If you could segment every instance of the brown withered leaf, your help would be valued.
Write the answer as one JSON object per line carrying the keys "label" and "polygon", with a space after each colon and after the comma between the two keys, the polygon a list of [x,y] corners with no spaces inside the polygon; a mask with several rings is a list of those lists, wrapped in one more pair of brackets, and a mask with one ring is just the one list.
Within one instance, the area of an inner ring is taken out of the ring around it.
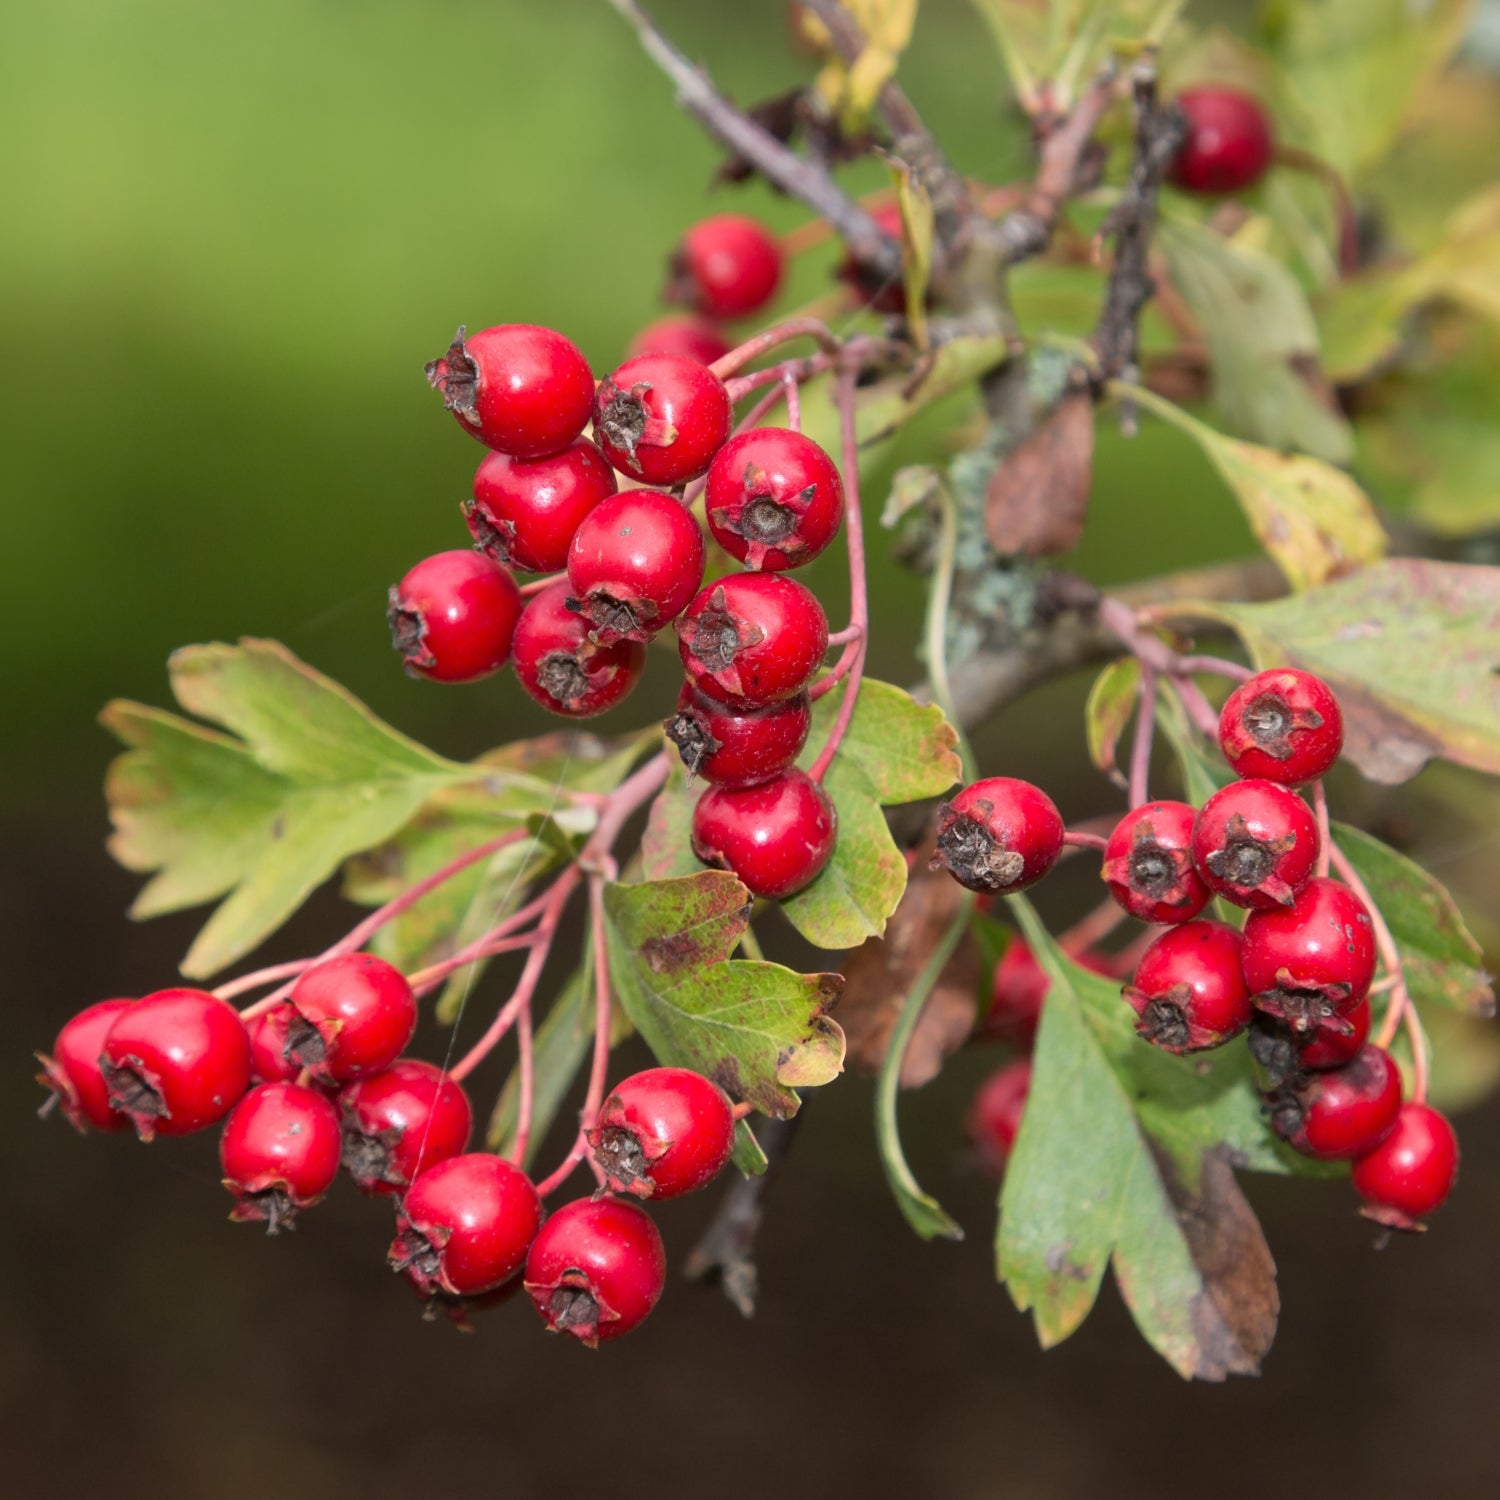
{"label": "brown withered leaf", "polygon": [[1040,427],[1005,457],[992,474],[987,485],[985,523],[989,541],[1001,555],[1051,556],[1073,550],[1082,536],[1091,489],[1094,436],[1094,405],[1087,391],[1079,389],[1063,397]]}

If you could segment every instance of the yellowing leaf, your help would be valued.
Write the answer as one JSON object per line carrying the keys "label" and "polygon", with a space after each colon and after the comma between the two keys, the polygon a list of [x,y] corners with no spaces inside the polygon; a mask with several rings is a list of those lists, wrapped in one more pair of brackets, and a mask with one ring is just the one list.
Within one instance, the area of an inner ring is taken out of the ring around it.
{"label": "yellowing leaf", "polygon": [[928,347],[926,304],[933,257],[934,216],[930,198],[905,164],[893,161],[891,168],[895,183],[903,230],[903,272],[908,322],[913,341],[918,348],[924,350]]}

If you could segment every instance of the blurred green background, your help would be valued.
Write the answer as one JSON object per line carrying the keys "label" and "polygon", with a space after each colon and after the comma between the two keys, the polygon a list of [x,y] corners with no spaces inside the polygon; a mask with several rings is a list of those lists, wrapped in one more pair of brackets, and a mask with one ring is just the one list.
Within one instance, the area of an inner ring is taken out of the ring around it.
{"label": "blurred green background", "polygon": [[[11,1010],[0,1156],[11,1219],[0,1280],[0,1463],[14,1494],[142,1496],[558,1495],[625,1482],[648,1493],[940,1495],[1255,1494],[1282,1482],[1335,1495],[1468,1494],[1500,1479],[1488,1409],[1500,1308],[1492,1274],[1496,1110],[1469,1117],[1463,1189],[1430,1237],[1375,1255],[1341,1188],[1253,1183],[1282,1272],[1285,1326],[1265,1379],[1222,1390],[1184,1388],[1136,1338],[1111,1291],[1083,1333],[1045,1358],[988,1273],[992,1189],[965,1171],[955,1142],[968,1091],[994,1059],[969,1055],[906,1109],[923,1175],[971,1230],[963,1247],[917,1245],[889,1202],[872,1154],[867,1083],[849,1078],[816,1104],[766,1227],[762,1316],[745,1326],[716,1294],[677,1284],[642,1335],[596,1358],[538,1337],[524,1308],[499,1312],[470,1340],[424,1324],[380,1262],[388,1226],[381,1206],[336,1197],[293,1238],[270,1243],[225,1223],[211,1140],[140,1149],[34,1124],[28,1057],[76,1007],[106,993],[141,993],[166,981],[197,919],[130,927],[122,915],[135,883],[107,862],[99,779],[112,748],[92,717],[109,696],[165,701],[165,656],[186,641],[270,634],[348,685],[386,719],[452,755],[471,755],[538,723],[504,680],[450,691],[402,677],[385,636],[384,589],[421,555],[467,541],[456,510],[481,451],[442,413],[420,372],[460,322],[535,321],[562,327],[604,368],[655,310],[664,256],[678,232],[714,202],[790,227],[803,215],[759,187],[704,197],[716,157],[603,0],[132,0],[0,0],[0,396],[7,637],[0,929]],[[1192,451],[1158,427],[1131,445],[1105,435],[1085,569],[1103,583],[1244,550],[1239,515]],[[903,76],[963,169],[999,182],[1023,172],[1028,155],[985,33],[961,0],[929,0]],[[740,101],[779,91],[812,66],[786,43],[783,0],[657,1],[664,26]],[[987,759],[1044,778],[1073,815],[1107,810],[1114,794],[1085,767],[1075,682],[1033,696],[984,738]],[[875,672],[907,680],[921,586],[879,560]],[[277,951],[304,952],[340,922],[333,898],[318,899]],[[661,671],[618,717],[622,727],[666,710],[676,685]],[[684,1253],[711,1204],[663,1211],[669,1253]],[[825,293],[833,249],[806,258],[791,300]],[[837,614],[837,558],[816,575]],[[1489,832],[1462,842],[1465,862],[1493,852]],[[925,453],[932,422],[888,463]]]}

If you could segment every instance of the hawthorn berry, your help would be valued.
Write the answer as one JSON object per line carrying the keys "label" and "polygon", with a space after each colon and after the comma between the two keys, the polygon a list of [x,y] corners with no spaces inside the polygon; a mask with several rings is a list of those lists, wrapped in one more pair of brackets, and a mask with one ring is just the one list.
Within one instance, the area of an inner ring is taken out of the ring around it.
{"label": "hawthorn berry", "polygon": [[521,686],[537,703],[554,713],[580,719],[595,716],[618,704],[634,689],[644,670],[647,648],[638,641],[622,639],[604,647],[591,642],[588,620],[567,606],[572,588],[562,580],[529,599],[518,620],[514,640],[514,669]]}
{"label": "hawthorn berry", "polygon": [[1182,91],[1175,100],[1187,121],[1187,133],[1170,167],[1170,180],[1187,192],[1209,195],[1229,194],[1250,187],[1265,174],[1273,154],[1272,130],[1264,107],[1251,96],[1225,86],[1206,86]]}
{"label": "hawthorn berry", "polygon": [[472,1111],[466,1091],[446,1071],[427,1061],[402,1058],[384,1070],[359,1079],[342,1089],[337,1099],[342,1112],[342,1163],[360,1189],[369,1194],[391,1194],[409,1185],[423,1171],[466,1150],[472,1129]]}
{"label": "hawthorn berry", "polygon": [[302,1064],[288,1053],[288,1027],[293,1015],[290,1005],[282,1001],[248,1024],[252,1055],[252,1077],[260,1083],[295,1081],[302,1069]]}
{"label": "hawthorn berry", "polygon": [[764,782],[745,787],[710,786],[700,797],[693,815],[691,840],[695,855],[706,864],[731,870],[755,896],[781,900],[808,885],[828,863],[836,843],[837,819],[832,801],[805,773],[793,767]]}
{"label": "hawthorn berry", "polygon": [[783,255],[777,237],[759,221],[744,215],[722,214],[698,222],[684,234],[672,255],[665,301],[690,305],[710,317],[728,319],[755,313],[772,300],[779,285],[783,270]]}
{"label": "hawthorn berry", "polygon": [[473,499],[463,506],[466,522],[479,551],[501,565],[537,574],[563,570],[574,532],[595,506],[618,490],[615,472],[594,444],[579,437],[560,452],[533,459],[520,459],[498,452],[487,455],[478,468],[473,485]]}
{"label": "hawthorn berry", "polygon": [[1366,1044],[1350,1062],[1336,1069],[1298,1075],[1265,1097],[1265,1105],[1273,1130],[1298,1152],[1318,1160],[1350,1160],[1370,1152],[1393,1131],[1401,1105],[1401,1082],[1398,1068],[1384,1049]]}
{"label": "hawthorn berry", "polygon": [[733,1146],[735,1122],[730,1100],[719,1086],[697,1072],[677,1067],[657,1067],[633,1075],[616,1086],[604,1102],[587,1139],[607,1191],[665,1200],[700,1189],[714,1179],[728,1162]]}
{"label": "hawthorn berry", "polygon": [[44,1114],[59,1105],[70,1124],[82,1134],[90,1128],[103,1132],[116,1132],[130,1128],[131,1118],[113,1108],[100,1064],[104,1040],[120,1013],[136,1002],[128,998],[111,998],[92,1004],[68,1020],[57,1035],[51,1055],[36,1053],[43,1070],[36,1080],[52,1091],[41,1109]]}
{"label": "hawthorn berry", "polygon": [[1459,1154],[1456,1134],[1444,1115],[1424,1103],[1410,1102],[1402,1106],[1391,1131],[1377,1147],[1354,1161],[1351,1174],[1354,1187],[1366,1203],[1360,1212],[1386,1227],[1418,1232],[1425,1227],[1420,1221],[1443,1205],[1452,1190],[1458,1172]]}
{"label": "hawthorn berry", "polygon": [[340,1141],[338,1111],[322,1093],[287,1082],[257,1084],[246,1093],[228,1117],[219,1145],[225,1186],[237,1200],[230,1217],[237,1222],[266,1221],[268,1235],[293,1226],[298,1211],[314,1205],[331,1186],[339,1167]]}
{"label": "hawthorn berry", "polygon": [[1310,1031],[1299,1033],[1279,1018],[1258,1010],[1252,1020],[1248,1043],[1260,1085],[1266,1093],[1298,1081],[1302,1074],[1341,1067],[1351,1061],[1366,1043],[1371,1027],[1371,1006],[1363,999],[1346,1017],[1328,1016]]}
{"label": "hawthorn berry", "polygon": [[1110,835],[1103,853],[1102,878],[1108,883],[1111,895],[1127,913],[1145,922],[1170,924],[1189,921],[1203,910],[1211,895],[1194,868],[1190,841],[1197,810],[1185,802],[1148,802],[1127,813]]}
{"label": "hawthorn berry", "polygon": [[754,569],[774,573],[804,565],[819,555],[836,536],[845,514],[844,486],[834,461],[817,443],[800,433],[784,428],[757,428],[734,437],[724,444],[709,467],[705,492],[705,510],[711,534],[730,555]]}
{"label": "hawthorn berry", "polygon": [[659,1300],[665,1282],[666,1260],[660,1234],[651,1218],[633,1202],[609,1197],[577,1200],[558,1209],[541,1228],[527,1256],[524,1285],[549,1332],[565,1333],[592,1347],[630,1332],[644,1320]]}
{"label": "hawthorn berry", "polygon": [[1137,1035],[1174,1055],[1215,1048],[1245,1030],[1254,1014],[1241,970],[1241,933],[1221,922],[1197,920],[1172,927],[1151,943],[1139,961],[1131,984],[1122,992],[1138,1016]]}
{"label": "hawthorn berry", "polygon": [[[1024,939],[1015,935],[1008,944],[994,971],[988,1008],[978,1025],[975,1034],[978,1038],[1000,1040],[1028,1048],[1033,1044],[1045,999],[1052,982]],[[1108,956],[1091,950],[1073,955],[1074,962],[1092,972],[1107,976],[1114,972]]]}
{"label": "hawthorn berry", "polygon": [[1351,1026],[1347,1018],[1367,995],[1374,975],[1377,955],[1372,922],[1364,903],[1351,890],[1329,878],[1312,879],[1290,906],[1252,912],[1244,927],[1243,971],[1256,1008],[1285,1021],[1298,1034],[1310,1033],[1327,1022],[1333,1028]]}
{"label": "hawthorn berry", "polygon": [[729,435],[733,414],[728,394],[721,380],[697,360],[683,355],[652,353],[631,357],[599,384],[594,410],[595,439],[611,464],[623,473],[651,485],[674,486],[703,475]]}
{"label": "hawthorn berry", "polygon": [[764,781],[793,765],[807,739],[811,724],[811,709],[806,693],[760,708],[741,709],[703,696],[687,681],[680,692],[676,715],[664,723],[667,738],[676,746],[690,778],[699,777],[714,785],[742,787]]}
{"label": "hawthorn berry", "polygon": [[748,707],[757,707],[793,697],[804,689],[821,664],[828,647],[828,625],[825,611],[811,591],[797,581],[771,573],[750,572],[726,576],[701,590],[675,622],[682,664],[700,693]]}
{"label": "hawthorn berry", "polygon": [[344,1083],[385,1069],[402,1053],[416,1028],[417,1013],[415,998],[403,974],[389,963],[368,953],[352,953],[318,963],[304,972],[290,992],[285,1055],[298,1061],[318,1081]]}
{"label": "hawthorn berry", "polygon": [[1065,828],[1054,802],[1035,785],[1015,778],[993,777],[971,783],[938,808],[937,841],[931,869],[945,868],[961,884],[979,893],[1012,893],[1030,886],[1047,874],[1062,852]]}
{"label": "hawthorn berry", "polygon": [[1262,909],[1290,904],[1312,874],[1319,852],[1320,840],[1315,816],[1305,800],[1282,786],[1259,778],[1232,783],[1211,796],[1199,811],[1192,832],[1192,854],[1202,881],[1216,894],[1243,908]]}
{"label": "hawthorn berry", "polygon": [[1298,1062],[1303,1069],[1316,1071],[1343,1066],[1357,1054],[1367,1041],[1372,1026],[1372,1011],[1368,999],[1362,999],[1347,1013],[1336,1020],[1326,1019],[1298,1042]]}
{"label": "hawthorn berry", "polygon": [[1292,668],[1278,668],[1256,674],[1233,691],[1220,714],[1219,741],[1222,752],[1236,774],[1293,786],[1322,777],[1338,758],[1343,744],[1343,716],[1331,690],[1315,675]]}
{"label": "hawthorn berry", "polygon": [[633,489],[605,499],[584,519],[571,540],[566,569],[578,610],[590,624],[590,638],[604,647],[621,640],[645,642],[684,610],[698,591],[704,570],[705,546],[697,521],[681,502],[660,491]]}
{"label": "hawthorn berry", "polygon": [[521,594],[510,574],[489,557],[464,549],[441,552],[418,562],[390,592],[387,614],[394,646],[411,674],[443,682],[470,682],[488,676],[503,666],[510,655],[514,630],[522,608]]}
{"label": "hawthorn berry", "polygon": [[438,1292],[461,1297],[476,1296],[499,1286],[522,1268],[541,1221],[541,1202],[531,1181],[521,1169],[496,1155],[482,1152],[453,1156],[423,1171],[412,1183],[397,1207],[397,1234],[388,1253],[389,1262],[426,1297]]}
{"label": "hawthorn berry", "polygon": [[630,342],[627,352],[628,357],[656,353],[679,355],[705,365],[711,365],[730,351],[731,345],[717,325],[697,315],[679,316],[663,317],[641,329]]}
{"label": "hawthorn berry", "polygon": [[996,1178],[1002,1175],[1019,1130],[1032,1076],[1032,1064],[1030,1058],[1021,1058],[1006,1064],[991,1074],[981,1085],[970,1104],[966,1118],[966,1135],[981,1165]]}
{"label": "hawthorn berry", "polygon": [[444,404],[469,433],[492,449],[521,458],[534,458],[563,450],[579,435],[590,418],[595,392],[594,378],[583,355],[571,341],[553,329],[525,324],[507,324],[483,329],[468,338],[462,326],[446,354],[425,366],[429,383],[443,394]]}
{"label": "hawthorn berry", "polygon": [[128,1117],[144,1142],[158,1136],[180,1136],[208,1127],[223,1119],[247,1090],[252,1072],[249,1036],[233,1006],[202,990],[174,988],[152,993],[118,1013],[105,1036],[99,1062],[111,1107]]}

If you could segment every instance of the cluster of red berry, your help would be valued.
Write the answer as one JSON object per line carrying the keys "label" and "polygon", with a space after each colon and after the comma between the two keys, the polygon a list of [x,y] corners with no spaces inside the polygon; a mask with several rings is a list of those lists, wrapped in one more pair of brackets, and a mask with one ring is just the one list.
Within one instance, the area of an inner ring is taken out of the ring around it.
{"label": "cluster of red berry", "polygon": [[663,1288],[665,1261],[659,1232],[640,1207],[613,1194],[668,1198],[705,1186],[729,1160],[738,1111],[716,1085],[689,1070],[657,1067],[624,1080],[605,1101],[588,1138],[601,1183],[601,1194],[564,1205],[544,1220],[538,1191],[524,1171],[498,1155],[468,1151],[473,1112],[463,1086],[434,1064],[401,1056],[416,1026],[416,1001],[402,973],[376,957],[356,952],[309,967],[285,999],[247,1024],[228,1002],[202,990],[168,989],[137,1000],[111,999],[90,1006],[63,1025],[40,1079],[78,1130],[120,1131],[134,1127],[142,1141],[189,1134],[223,1122],[219,1154],[236,1221],[266,1223],[273,1234],[327,1194],[341,1165],[362,1192],[394,1199],[397,1227],[388,1258],[425,1300],[461,1321],[468,1309],[524,1287],[547,1326],[591,1344],[627,1333],[651,1311]]}
{"label": "cluster of red berry", "polygon": [[[1167,927],[1141,954],[1124,992],[1143,1040],[1178,1055],[1217,1047],[1246,1032],[1271,1127],[1294,1149],[1318,1160],[1350,1160],[1366,1215],[1394,1228],[1413,1229],[1445,1201],[1457,1173],[1457,1144],[1449,1122],[1419,1098],[1403,1103],[1400,1073],[1385,1048],[1368,1042],[1378,950],[1375,920],[1360,893],[1326,875],[1327,837],[1313,809],[1293,788],[1318,781],[1337,760],[1343,741],[1342,714],[1328,685],[1309,673],[1286,667],[1256,674],[1233,691],[1221,713],[1218,744],[1238,779],[1195,807],[1183,802],[1149,801],[1129,811],[1104,842],[1102,875],[1116,903],[1133,918]],[[1028,783],[993,777],[967,787],[940,810],[936,861],[972,890],[1006,893],[1023,889],[1045,874],[1063,850],[1064,825],[1050,798]],[[996,969],[993,1010],[980,1030],[1027,1044],[1034,1034],[1047,980],[1032,954],[1018,941]],[[1023,1060],[999,1071],[979,1092],[970,1127],[988,1160],[1003,1163],[1020,1123],[1031,1067]],[[1249,912],[1241,929],[1200,915],[1215,896]],[[1109,973],[1109,959],[1086,953],[1087,965]]]}

